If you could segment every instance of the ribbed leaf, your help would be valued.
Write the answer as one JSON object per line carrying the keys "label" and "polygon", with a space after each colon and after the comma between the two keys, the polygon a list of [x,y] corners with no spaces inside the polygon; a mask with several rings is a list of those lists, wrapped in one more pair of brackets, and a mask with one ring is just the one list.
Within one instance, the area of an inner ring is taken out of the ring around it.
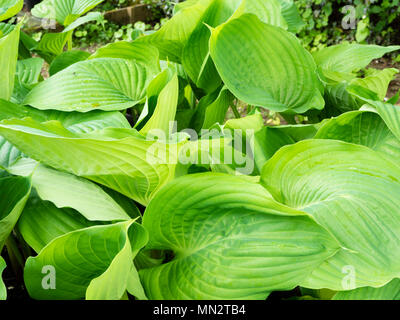
{"label": "ribbed leaf", "polygon": [[313,55],[317,65],[324,69],[340,72],[352,72],[357,71],[367,66],[373,59],[377,59],[388,53],[398,50],[400,50],[400,46],[395,46],[383,47],[375,45],[371,45],[351,44],[346,43],[327,47],[314,53]]}
{"label": "ribbed leaf", "polygon": [[72,36],[72,32],[67,32],[65,33],[48,33],[44,34],[37,46],[35,47],[35,51],[38,51],[41,56],[50,64],[56,56],[61,55],[68,40],[68,38]]}
{"label": "ribbed leaf", "polygon": [[16,75],[18,79],[21,83],[28,84],[34,84],[38,82],[41,71],[44,61],[43,59],[39,58],[32,58],[28,59],[20,60],[17,62],[16,69]]}
{"label": "ribbed leaf", "polygon": [[12,17],[18,13],[22,9],[24,2],[23,0],[0,0],[0,21],[6,20]]}
{"label": "ribbed leaf", "polygon": [[7,177],[5,178],[0,178],[0,195],[1,193],[0,202],[0,251],[1,251],[7,238],[13,229],[18,220],[28,198],[31,190],[30,179],[19,177]]}
{"label": "ribbed leaf", "polygon": [[53,202],[59,208],[72,208],[78,211],[87,219],[91,221],[105,221],[126,220],[130,219],[129,215],[99,186],[85,179],[75,176],[71,174],[55,170],[38,163],[31,159],[20,159],[7,170],[15,175],[31,177],[32,185],[41,199]]}
{"label": "ribbed leaf", "polygon": [[93,54],[91,55],[89,59],[100,58],[118,58],[134,60],[145,65],[149,66],[156,73],[160,72],[159,53],[157,48],[148,44],[136,42],[119,41],[114,43],[111,43],[99,49]]}
{"label": "ribbed leaf", "polygon": [[161,91],[157,99],[157,104],[154,112],[151,117],[140,131],[141,134],[145,135],[152,130],[157,129],[161,130],[166,134],[166,138],[169,133],[170,124],[175,118],[178,100],[179,88],[179,84],[177,76],[175,72],[171,79]]}
{"label": "ribbed leaf", "polygon": [[[73,111],[86,112],[97,109],[110,111],[111,110],[122,110],[131,107],[140,102],[145,96],[146,87],[155,75],[153,70],[145,65],[130,60],[106,58],[97,59],[79,62],[58,73],[41,83],[32,90],[25,99],[25,103],[39,109],[50,109],[64,111]],[[86,87],[82,91],[82,85]]]}
{"label": "ribbed leaf", "polygon": [[49,73],[51,76],[75,63],[86,60],[90,55],[89,53],[85,51],[75,50],[72,50],[64,52],[55,58],[51,64],[49,69]]}
{"label": "ribbed leaf", "polygon": [[378,70],[370,69],[373,70],[368,76],[364,77],[366,78],[352,80],[351,84],[352,84],[364,87],[376,93],[379,99],[382,100],[386,97],[387,91],[390,83],[394,78],[394,77],[399,71],[399,70],[392,68],[382,70]]}
{"label": "ribbed leaf", "polygon": [[399,244],[400,218],[398,211],[400,204],[398,196],[400,189],[400,167],[382,157],[379,153],[366,147],[334,140],[307,140],[279,150],[263,169],[261,182],[269,190],[276,200],[288,206],[308,213],[333,236],[338,240],[342,247],[335,255],[323,263],[311,273],[310,277],[301,283],[302,286],[316,289],[325,288],[336,290],[350,290],[342,283],[346,275],[345,271],[350,268],[355,271],[354,288],[365,286],[381,286],[399,275],[400,271],[398,264],[400,252]]}
{"label": "ribbed leaf", "polygon": [[301,30],[305,25],[305,23],[303,22],[296,5],[293,0],[277,0],[280,2],[281,8],[281,13],[283,16],[288,26],[288,31],[295,33],[297,33],[301,31]]}
{"label": "ribbed leaf", "polygon": [[31,12],[34,17],[55,20],[56,18],[56,14],[54,4],[54,0],[43,0],[32,8]]}
{"label": "ribbed leaf", "polygon": [[[316,67],[310,55],[300,44],[298,40],[290,33],[278,27],[271,26],[263,23],[254,15],[244,15],[213,30],[210,42],[210,53],[222,79],[230,91],[238,98],[252,105],[262,106],[275,111],[301,113],[313,108],[322,110],[324,103],[320,90],[321,85],[317,78]],[[292,57],[296,55],[296,61]],[[230,59],[225,59],[229,55]]]}
{"label": "ribbed leaf", "polygon": [[17,63],[16,74],[13,92],[11,99],[11,101],[17,103],[21,103],[34,85],[38,82],[41,73],[42,67],[44,60],[40,58],[28,58],[30,59],[19,60]]}
{"label": "ribbed leaf", "polygon": [[10,32],[6,36],[0,37],[0,67],[2,71],[2,75],[0,79],[0,99],[9,100],[13,92],[14,84],[14,77],[16,69],[17,60],[18,54],[18,50],[19,34],[20,30],[19,25]]}
{"label": "ribbed leaf", "polygon": [[71,31],[80,26],[88,22],[95,21],[101,21],[102,17],[103,19],[103,14],[100,12],[91,12],[86,15],[77,19],[66,27],[62,32],[66,32]]}
{"label": "ribbed leaf", "polygon": [[0,120],[17,118],[18,119],[29,117],[39,122],[44,122],[52,120],[60,121],[67,129],[73,132],[80,133],[88,132],[109,127],[116,128],[130,128],[129,122],[127,120],[120,112],[115,112],[93,111],[84,114],[76,112],[44,111],[35,109],[31,107],[14,104],[0,99]]}
{"label": "ribbed leaf", "polygon": [[[137,253],[147,242],[147,236],[145,230],[139,225],[132,221],[104,226],[96,226],[72,232],[53,240],[34,258],[28,258],[24,273],[25,284],[31,297],[38,299],[80,299],[84,298],[91,299],[102,299],[117,300],[122,298],[127,288],[127,281],[133,265],[133,259]],[[56,289],[47,291],[42,285],[43,275],[42,271],[44,266],[52,266],[55,272]]]}
{"label": "ribbed leaf", "polygon": [[396,161],[400,158],[400,141],[393,134],[382,119],[377,113],[365,111],[353,111],[341,115],[326,122],[319,130],[315,136],[316,139],[324,139],[341,140],[347,142],[366,146],[376,151],[384,156]]}
{"label": "ribbed leaf", "polygon": [[78,212],[72,209],[66,208],[59,209],[51,202],[42,200],[36,196],[31,196],[27,202],[22,214],[18,221],[17,228],[26,242],[38,253],[48,244],[57,237],[62,236],[70,232],[86,228],[96,224],[87,220]]}
{"label": "ribbed leaf", "polygon": [[[45,124],[41,124],[29,119],[23,120],[4,120],[0,126],[0,134],[26,154],[34,159],[57,169],[69,172],[79,176],[87,178],[117,191],[137,201],[142,204],[146,205],[156,191],[173,177],[176,160],[176,155],[179,149],[177,144],[166,145],[162,143],[147,141],[134,130],[120,129],[108,129],[89,134],[77,134],[65,129],[57,122],[49,122]],[[167,164],[169,159],[172,159],[172,164]]]}
{"label": "ribbed leaf", "polygon": [[382,287],[377,288],[367,287],[356,289],[355,290],[338,292],[333,298],[333,300],[400,300],[400,279],[394,279],[389,283]]}
{"label": "ribbed leaf", "polygon": [[194,119],[193,127],[197,130],[204,129],[208,129],[217,123],[222,124],[224,123],[227,111],[232,102],[234,97],[226,87],[223,87],[222,89],[215,92],[202,98],[199,103],[197,107]]}
{"label": "ribbed leaf", "polygon": [[58,0],[53,2],[54,7],[55,5],[56,18],[59,23],[68,26],[79,17],[92,9],[100,3],[105,0]]}
{"label": "ribbed leaf", "polygon": [[213,0],[199,0],[192,5],[183,7],[166,23],[165,23],[161,29],[150,35],[138,38],[135,42],[150,44],[158,48],[160,55],[160,59],[161,59],[180,63],[183,49],[190,36],[198,24],[203,14]]}
{"label": "ribbed leaf", "polygon": [[148,248],[172,250],[174,258],[169,262],[157,267],[139,270],[146,293],[150,299],[265,299],[270,291],[291,289],[323,261],[333,255],[339,247],[327,232],[302,212],[288,208],[275,202],[267,191],[259,185],[243,178],[220,174],[199,174],[176,179],[158,193],[147,208],[144,217],[143,224],[149,233],[150,238]]}
{"label": "ribbed leaf", "polygon": [[216,90],[221,82],[219,75],[209,54],[209,40],[211,35],[209,27],[214,28],[225,22],[230,18],[236,18],[247,13],[255,13],[263,22],[285,28],[287,27],[286,23],[281,15],[280,3],[276,0],[246,0],[240,1],[224,0],[222,1],[213,1],[203,15],[195,29],[190,36],[184,48],[183,52],[182,63],[186,71],[197,87],[201,88],[210,93]]}

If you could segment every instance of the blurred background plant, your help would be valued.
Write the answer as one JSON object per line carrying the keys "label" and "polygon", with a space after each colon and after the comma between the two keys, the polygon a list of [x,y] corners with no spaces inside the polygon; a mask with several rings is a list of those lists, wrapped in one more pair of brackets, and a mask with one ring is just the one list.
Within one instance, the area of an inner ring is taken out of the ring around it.
{"label": "blurred background plant", "polygon": [[[329,45],[333,45],[344,41],[384,45],[400,44],[400,0],[294,0],[305,23],[305,27],[297,34],[302,40],[305,47],[311,51],[314,51]],[[125,25],[121,25],[107,20],[93,21],[78,27],[74,32],[74,47],[85,48],[121,40],[133,40],[142,32],[150,32],[158,29],[172,16],[175,3],[183,0],[107,0],[96,6],[95,11],[105,12],[130,6],[136,4],[144,4],[152,15],[149,21]],[[40,38],[44,31],[34,34],[35,39]],[[293,0],[278,0],[282,2],[289,2]],[[393,57],[400,62],[400,57]]]}
{"label": "blurred background plant", "polygon": [[[306,26],[299,34],[307,48],[313,50],[330,45],[336,44],[345,40],[350,41],[356,41],[360,43],[366,43],[384,45],[400,44],[400,0],[336,0],[332,1],[318,0],[295,0]],[[355,19],[353,24],[349,23],[351,19]],[[347,24],[344,29],[343,23]]]}

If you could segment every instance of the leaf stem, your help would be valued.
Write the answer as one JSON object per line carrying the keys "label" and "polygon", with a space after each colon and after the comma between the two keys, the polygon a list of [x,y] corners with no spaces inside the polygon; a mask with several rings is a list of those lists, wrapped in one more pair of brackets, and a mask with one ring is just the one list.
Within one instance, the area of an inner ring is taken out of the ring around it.
{"label": "leaf stem", "polygon": [[241,117],[240,113],[239,113],[237,108],[236,103],[233,103],[231,106],[231,108],[234,114],[237,119],[240,119]]}

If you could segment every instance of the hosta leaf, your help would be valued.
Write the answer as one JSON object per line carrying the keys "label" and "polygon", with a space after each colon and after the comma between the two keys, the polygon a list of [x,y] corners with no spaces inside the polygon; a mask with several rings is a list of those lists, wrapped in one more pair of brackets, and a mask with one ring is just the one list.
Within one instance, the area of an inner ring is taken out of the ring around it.
{"label": "hosta leaf", "polygon": [[105,0],[58,0],[54,1],[53,4],[55,8],[56,16],[57,21],[61,24],[65,25],[69,25],[79,17],[92,9],[100,3]]}
{"label": "hosta leaf", "polygon": [[49,243],[54,239],[58,237],[73,231],[83,229],[94,225],[96,224],[87,220],[78,212],[69,208],[58,208],[51,202],[42,200],[36,196],[31,196],[27,202],[22,214],[17,225],[19,231],[27,243],[38,253]]}
{"label": "hosta leaf", "polygon": [[13,102],[19,103],[23,101],[31,89],[39,80],[44,60],[40,58],[28,58],[30,59],[19,60],[17,63],[16,74],[13,93],[11,99],[12,103]]}
{"label": "hosta leaf", "polygon": [[6,267],[6,263],[2,257],[0,255],[0,300],[6,300],[7,298],[7,289],[4,283],[2,278],[2,274],[4,270]]}
{"label": "hosta leaf", "polygon": [[49,73],[51,76],[77,62],[83,61],[87,59],[90,55],[89,53],[85,51],[75,50],[72,50],[64,52],[55,58],[52,62],[49,69]]}
{"label": "hosta leaf", "polygon": [[86,15],[77,19],[66,27],[62,32],[66,32],[71,31],[80,26],[88,22],[95,21],[101,21],[102,17],[103,19],[103,14],[100,12],[91,12]]}
{"label": "hosta leaf", "polygon": [[76,112],[44,111],[27,106],[23,106],[11,103],[0,99],[0,120],[16,118],[22,119],[20,118],[30,117],[39,122],[45,122],[51,120],[55,120],[59,121],[69,130],[73,132],[80,133],[88,132],[109,127],[118,128],[130,128],[129,122],[127,120],[120,112],[114,112],[94,111],[84,114]]}
{"label": "hosta leaf", "polygon": [[41,72],[44,61],[43,59],[39,58],[32,58],[28,59],[20,60],[17,62],[16,69],[16,75],[18,79],[21,83],[28,84],[33,84],[38,83]]}
{"label": "hosta leaf", "polygon": [[156,129],[162,130],[165,134],[169,134],[170,124],[175,118],[178,100],[179,88],[179,84],[177,76],[175,72],[171,79],[161,91],[157,99],[157,105],[151,117],[140,131],[141,134],[145,135],[152,130]]}
{"label": "hosta leaf", "polygon": [[[264,167],[261,179],[262,184],[269,190],[276,200],[288,206],[308,213],[333,236],[338,240],[342,247],[335,255],[323,263],[311,273],[310,277],[300,284],[303,286],[316,289],[323,288],[334,290],[348,290],[363,286],[381,286],[399,275],[400,271],[398,263],[400,252],[398,236],[400,229],[400,215],[398,214],[400,185],[400,167],[385,159],[377,152],[366,147],[334,140],[317,140],[305,140],[292,146],[281,148]],[[355,277],[347,289],[343,283],[347,269],[354,270]]]}
{"label": "hosta leaf", "polygon": [[[222,79],[230,91],[238,98],[252,105],[262,106],[275,111],[301,113],[313,108],[322,109],[324,105],[321,93],[319,89],[320,85],[316,72],[316,67],[310,55],[300,44],[294,35],[278,27],[271,26],[263,23],[254,15],[244,15],[213,30],[210,42],[210,53]],[[292,59],[296,55],[296,62]],[[231,59],[225,59],[229,55]]]}
{"label": "hosta leaf", "polygon": [[204,129],[208,129],[217,123],[223,124],[225,120],[226,113],[229,107],[233,101],[234,97],[226,87],[223,87],[222,89],[202,98],[199,103],[197,107],[194,119],[193,127],[197,130]]}
{"label": "hosta leaf", "polygon": [[333,298],[333,300],[400,300],[400,279],[394,279],[389,283],[379,288],[365,287],[349,291],[342,291],[337,293]]}
{"label": "hosta leaf", "polygon": [[10,32],[6,36],[0,37],[0,66],[2,71],[2,75],[0,81],[0,99],[9,100],[12,94],[14,86],[14,77],[16,69],[17,60],[18,54],[18,50],[19,34],[20,30],[19,25]]}
{"label": "hosta leaf", "polygon": [[56,14],[53,0],[43,0],[32,8],[31,12],[34,17],[41,18],[56,20]]}
{"label": "hosta leaf", "polygon": [[0,0],[0,21],[6,20],[12,17],[22,10],[22,9],[24,2],[23,0]]}
{"label": "hosta leaf", "polygon": [[400,140],[400,106],[398,106],[388,103],[372,100],[368,97],[365,96],[368,92],[365,94],[357,89],[360,89],[356,87],[352,87],[348,90],[353,94],[375,108],[378,113],[395,136]]}
{"label": "hosta leaf", "polygon": [[159,53],[157,48],[153,46],[144,43],[123,41],[119,41],[114,43],[111,43],[99,49],[93,54],[91,55],[89,59],[100,58],[115,58],[130,59],[146,65],[150,67],[156,73],[160,72]]}
{"label": "hosta leaf", "polygon": [[50,201],[55,204],[58,208],[65,208],[69,207],[78,211],[87,219],[91,221],[105,221],[126,220],[130,219],[129,215],[99,186],[85,179],[75,176],[71,174],[55,170],[38,163],[31,159],[21,159],[8,169],[9,172],[15,175],[31,177],[32,185],[41,199]]}
{"label": "hosta leaf", "polygon": [[147,208],[144,216],[143,225],[149,233],[150,238],[148,248],[172,250],[174,254],[172,261],[157,267],[140,270],[140,274],[147,296],[151,299],[265,299],[270,291],[290,289],[323,261],[335,253],[338,247],[328,233],[305,214],[277,203],[266,190],[259,185],[243,178],[220,174],[202,174],[186,176],[173,181],[159,192]]}
{"label": "hosta leaf", "polygon": [[357,71],[367,66],[373,59],[377,59],[388,53],[398,50],[400,50],[400,46],[393,46],[385,47],[374,45],[351,44],[345,43],[324,48],[314,53],[313,56],[317,65],[324,69],[340,72],[352,72]]}
{"label": "hosta leaf", "polygon": [[207,9],[195,29],[190,36],[183,50],[182,63],[186,71],[196,86],[203,89],[208,93],[215,91],[221,83],[221,80],[209,54],[210,27],[214,28],[225,22],[230,18],[232,19],[247,13],[254,13],[264,22],[273,25],[280,26],[286,29],[286,23],[281,15],[280,3],[276,0],[246,0],[240,1],[224,0],[222,1],[213,1]]}
{"label": "hosta leaf", "polygon": [[197,87],[204,89],[206,92],[210,93],[216,90],[221,83],[221,80],[209,55],[209,41],[211,33],[208,27],[216,27],[230,18],[242,1],[236,0],[223,0],[221,1],[212,1],[204,13],[193,31],[189,37],[183,49],[182,56],[182,64],[189,76]]}
{"label": "hosta leaf", "polygon": [[390,83],[394,78],[394,77],[399,71],[399,70],[392,68],[381,70],[375,70],[371,72],[371,74],[361,79],[356,79],[351,82],[352,84],[364,87],[376,93],[381,101],[386,97],[387,91]]}
{"label": "hosta leaf", "polygon": [[[152,69],[142,64],[130,60],[107,58],[102,58],[79,62],[61,71],[35,87],[28,95],[25,100],[25,103],[39,109],[50,109],[64,111],[73,111],[86,112],[98,109],[103,110],[122,110],[133,106],[141,101],[145,96],[145,91],[148,84],[155,75]],[[81,90],[84,83],[86,90]]]}
{"label": "hosta leaf", "polygon": [[20,177],[8,177],[4,178],[0,178],[0,195],[1,193],[0,202],[0,252],[7,238],[15,226],[29,196],[31,188],[30,181],[29,179]]}
{"label": "hosta leaf", "polygon": [[159,49],[161,59],[180,63],[183,49],[189,37],[200,21],[202,15],[213,0],[200,0],[195,3],[187,7],[183,7],[166,23],[156,32],[150,35],[138,38],[135,42],[151,44]]}
{"label": "hosta leaf", "polygon": [[302,140],[313,138],[317,131],[316,125],[289,125],[287,126],[280,126],[276,127],[270,126],[266,126],[254,133],[254,156],[256,167],[260,173],[265,164],[278,150],[284,146],[293,144]]}
{"label": "hosta leaf", "polygon": [[400,157],[400,141],[393,134],[382,119],[377,113],[365,111],[353,111],[341,115],[326,122],[319,130],[315,136],[316,139],[324,139],[341,140],[346,142],[358,144],[366,146],[380,153],[385,156],[397,161]]}
{"label": "hosta leaf", "polygon": [[[38,256],[27,260],[24,274],[25,284],[31,297],[38,299],[80,299],[84,298],[91,299],[111,299],[116,300],[121,299],[126,291],[128,277],[133,265],[133,259],[137,253],[147,243],[147,236],[145,230],[139,225],[130,221],[111,225],[97,226],[72,232],[55,239],[42,249]],[[55,272],[55,289],[46,290],[43,286],[43,269],[47,266],[51,266]]]}
{"label": "hosta leaf", "polygon": [[179,148],[178,144],[165,145],[165,144],[146,140],[133,129],[112,129],[99,131],[89,134],[79,134],[66,130],[57,122],[49,122],[45,124],[41,124],[29,119],[23,120],[4,120],[0,126],[0,134],[27,155],[34,159],[57,169],[69,172],[96,182],[115,190],[145,205],[147,204],[155,192],[168,181],[173,178],[177,152]]}
{"label": "hosta leaf", "polygon": [[278,0],[243,0],[240,5],[237,11],[233,14],[232,19],[238,18],[241,15],[250,13],[258,16],[260,20],[268,24],[281,27],[287,30],[287,24],[284,18],[281,13],[281,6]]}
{"label": "hosta leaf", "polygon": [[37,51],[48,63],[52,62],[54,58],[62,53],[67,42],[72,33],[70,32],[64,33],[48,33],[44,34],[37,46],[35,47],[35,51]]}
{"label": "hosta leaf", "polygon": [[288,26],[288,31],[295,33],[297,33],[301,31],[301,30],[305,25],[305,23],[303,22],[296,5],[293,0],[277,0],[280,2],[281,8],[281,13],[283,16]]}

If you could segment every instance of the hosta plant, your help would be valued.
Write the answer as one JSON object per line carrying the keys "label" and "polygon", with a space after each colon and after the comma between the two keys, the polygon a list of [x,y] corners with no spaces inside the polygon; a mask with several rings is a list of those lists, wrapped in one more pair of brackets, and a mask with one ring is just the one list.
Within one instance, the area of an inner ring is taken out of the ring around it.
{"label": "hosta plant", "polygon": [[[0,273],[6,268],[23,272],[23,281],[30,298],[42,299],[267,299],[272,292],[293,290],[293,299],[400,299],[400,107],[396,105],[400,95],[386,97],[389,84],[398,71],[394,69],[376,70],[368,67],[371,61],[400,48],[344,43],[309,54],[295,35],[304,26],[291,0],[189,0],[175,5],[173,18],[157,31],[130,42],[121,41],[107,45],[93,54],[77,51],[63,51],[68,37],[57,35],[47,44],[55,50],[42,50],[45,43],[29,47],[18,25],[1,24],[0,53],[1,72],[0,101],[0,247]],[[55,1],[55,19],[66,26],[65,34],[88,17],[80,17],[101,1],[61,1]],[[41,54],[50,62],[50,77],[44,81],[41,75],[43,59],[20,54],[27,50]],[[281,119],[281,126],[266,125],[265,117],[268,112]],[[14,12],[14,1],[2,1],[0,12]],[[0,280],[0,299],[6,299],[6,286]],[[247,113],[241,115],[237,107],[246,107]]]}

